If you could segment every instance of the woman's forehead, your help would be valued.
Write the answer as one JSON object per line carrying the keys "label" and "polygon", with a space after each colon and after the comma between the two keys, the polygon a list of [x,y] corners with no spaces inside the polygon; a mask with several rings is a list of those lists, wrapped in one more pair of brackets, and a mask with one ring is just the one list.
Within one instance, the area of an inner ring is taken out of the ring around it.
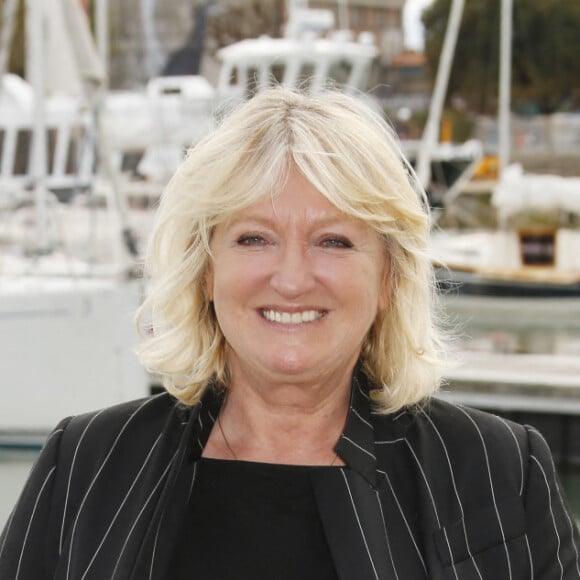
{"label": "woman's forehead", "polygon": [[225,221],[229,226],[249,222],[268,224],[279,224],[289,222],[301,222],[322,225],[340,222],[358,223],[362,226],[367,226],[364,222],[341,210],[313,187],[309,186],[305,189],[300,188],[281,191],[273,194],[264,196],[255,202],[229,215]]}

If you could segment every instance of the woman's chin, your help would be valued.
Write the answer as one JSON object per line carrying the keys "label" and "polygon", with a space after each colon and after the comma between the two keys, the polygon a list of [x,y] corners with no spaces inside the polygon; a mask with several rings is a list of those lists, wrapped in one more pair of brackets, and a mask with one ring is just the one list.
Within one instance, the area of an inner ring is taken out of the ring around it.
{"label": "woman's chin", "polygon": [[311,352],[287,352],[282,355],[276,354],[269,358],[264,358],[262,361],[263,368],[267,369],[271,374],[283,377],[307,377],[312,375],[316,376],[324,366],[324,361],[313,357]]}
{"label": "woman's chin", "polygon": [[290,360],[286,359],[282,360],[272,361],[269,367],[273,373],[281,375],[296,376],[306,374],[314,370],[313,365],[309,364],[305,361],[301,360]]}

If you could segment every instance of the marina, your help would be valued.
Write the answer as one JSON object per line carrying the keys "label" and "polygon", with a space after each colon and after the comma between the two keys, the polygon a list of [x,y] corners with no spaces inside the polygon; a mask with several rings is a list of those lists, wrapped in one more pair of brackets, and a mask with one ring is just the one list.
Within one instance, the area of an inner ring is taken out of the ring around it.
{"label": "marina", "polygon": [[[292,27],[309,26],[306,38],[255,38],[233,43],[219,52],[222,68],[215,86],[199,75],[152,77],[141,91],[98,91],[95,111],[90,112],[80,96],[38,99],[44,88],[9,74],[3,75],[0,105],[0,209],[5,217],[0,224],[0,310],[3,392],[0,413],[0,529],[5,521],[47,434],[62,417],[150,394],[158,385],[140,366],[133,351],[138,340],[131,317],[146,290],[139,278],[139,264],[158,197],[186,148],[205,136],[226,109],[274,82],[303,87],[306,79],[314,92],[331,80],[345,85],[355,92],[365,91],[377,52],[371,37],[339,31],[317,40],[312,30],[332,27],[324,13],[296,13]],[[577,519],[580,513],[580,178],[571,175],[522,185],[530,174],[513,167],[517,174],[487,207],[498,214],[498,228],[441,228],[433,232],[433,254],[439,277],[441,309],[453,335],[456,363],[446,371],[444,385],[437,397],[482,409],[537,427],[548,440]],[[481,185],[471,179],[487,148],[502,153],[504,127],[499,124],[492,145],[475,140],[459,145],[427,143],[438,137],[427,132],[423,141],[402,143],[424,181],[451,207],[463,193],[499,191],[498,179]],[[567,139],[566,155],[580,153],[580,114],[553,116]],[[436,182],[434,168],[440,162],[461,164],[454,183]],[[428,128],[439,125],[441,111],[434,111]],[[522,221],[521,213],[532,208],[530,221]],[[39,27],[38,12],[29,24]],[[90,74],[100,77],[97,64]],[[544,151],[538,158],[552,160]],[[374,109],[378,104],[365,94]]]}

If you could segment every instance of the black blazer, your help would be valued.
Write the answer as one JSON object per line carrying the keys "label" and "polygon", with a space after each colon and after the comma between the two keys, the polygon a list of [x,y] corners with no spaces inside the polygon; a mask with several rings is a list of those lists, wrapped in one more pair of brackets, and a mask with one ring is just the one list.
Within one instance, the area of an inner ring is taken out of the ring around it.
{"label": "black blazer", "polygon": [[[424,578],[456,580],[580,579],[579,536],[556,475],[548,447],[538,431],[480,412],[433,399],[422,407],[406,409],[395,415],[372,414],[369,403],[370,384],[360,372],[353,380],[352,401],[347,423],[336,449],[347,466],[321,471],[312,483],[338,577],[342,580],[419,580]],[[166,394],[63,420],[49,438],[0,540],[0,580],[163,579],[195,479],[196,466],[222,402],[210,388],[199,406],[187,409]]]}

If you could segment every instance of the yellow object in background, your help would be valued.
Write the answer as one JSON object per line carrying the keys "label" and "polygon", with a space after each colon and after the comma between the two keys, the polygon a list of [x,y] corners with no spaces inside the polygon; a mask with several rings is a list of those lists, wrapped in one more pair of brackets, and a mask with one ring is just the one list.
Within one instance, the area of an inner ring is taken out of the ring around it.
{"label": "yellow object in background", "polygon": [[494,180],[498,178],[499,168],[499,163],[497,155],[485,155],[478,165],[473,175],[473,179],[480,180]]}

